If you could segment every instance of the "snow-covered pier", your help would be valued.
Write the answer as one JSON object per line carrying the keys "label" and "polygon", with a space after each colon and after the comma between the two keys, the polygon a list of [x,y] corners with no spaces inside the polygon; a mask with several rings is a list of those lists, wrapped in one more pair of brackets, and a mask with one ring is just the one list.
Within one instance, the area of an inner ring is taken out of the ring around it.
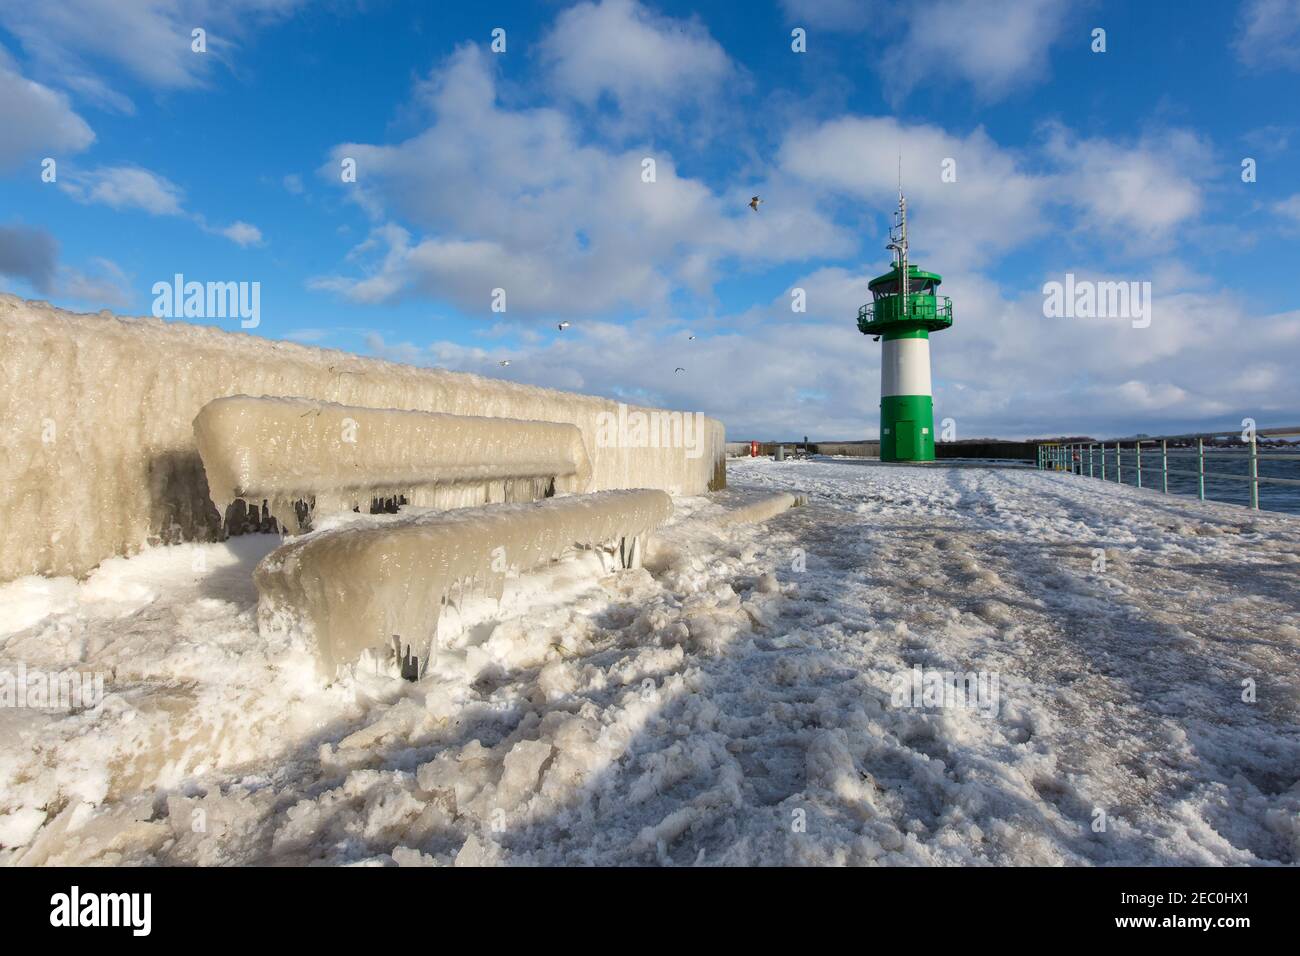
{"label": "snow-covered pier", "polygon": [[[611,577],[591,573],[591,553],[509,581],[501,601],[470,601],[444,617],[438,654],[424,679],[410,684],[364,662],[326,686],[300,647],[257,632],[252,567],[279,542],[267,534],[157,548],[104,562],[87,580],[27,578],[0,587],[0,669],[24,661],[29,692],[33,673],[103,673],[104,699],[76,710],[0,707],[0,862],[648,863],[1293,863],[1300,859],[1300,520],[1042,472],[985,468],[882,468],[858,461],[733,461],[726,495],[675,498],[675,515],[654,538],[643,567]],[[759,524],[727,518],[755,490],[804,492],[809,501]],[[979,686],[979,700],[912,692]]]}

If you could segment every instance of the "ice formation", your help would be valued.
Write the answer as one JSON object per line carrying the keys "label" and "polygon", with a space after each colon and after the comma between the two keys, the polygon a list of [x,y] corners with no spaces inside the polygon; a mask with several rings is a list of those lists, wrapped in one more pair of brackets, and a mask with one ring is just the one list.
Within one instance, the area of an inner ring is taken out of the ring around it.
{"label": "ice formation", "polygon": [[[514,866],[601,865],[1284,865],[1300,862],[1300,654],[1300,519],[1031,469],[874,467],[846,461],[738,462],[729,476],[745,495],[674,498],[674,517],[653,533],[650,568],[592,582],[598,551],[507,580],[501,603],[472,599],[445,613],[437,656],[418,686],[357,666],[327,690],[294,640],[258,633],[253,569],[273,545],[269,535],[163,548],[105,562],[87,579],[0,584],[0,666],[103,672],[106,698],[97,713],[0,706],[0,866],[509,864]],[[991,720],[976,709],[893,704],[894,679],[920,664],[928,671],[1001,674],[1001,711]],[[816,501],[763,524],[720,526],[718,501],[799,488]],[[1243,704],[1239,677],[1258,681],[1259,704]],[[1094,807],[1115,807],[1104,834],[1092,831]],[[400,516],[356,516],[344,520],[377,525]],[[1093,548],[1107,549],[1106,573],[1095,571]]]}
{"label": "ice formation", "polygon": [[781,492],[774,492],[755,496],[751,495],[743,503],[728,509],[724,515],[719,518],[719,522],[722,526],[745,524],[765,521],[791,508],[806,504],[807,496],[801,493]]}
{"label": "ice formation", "polygon": [[283,531],[298,532],[301,520],[295,503],[306,502],[316,514],[368,508],[373,499],[403,499],[415,506],[454,508],[494,502],[534,501],[557,491],[582,493],[591,489],[592,468],[580,430],[572,424],[355,407],[307,399],[234,396],[207,403],[194,420],[196,440],[212,498],[222,513],[237,498],[259,507],[264,500]]}
{"label": "ice formation", "polygon": [[216,538],[220,528],[195,443],[193,420],[205,403],[230,395],[294,395],[355,406],[570,423],[580,429],[593,466],[593,489],[656,488],[692,496],[725,485],[723,427],[717,420],[705,419],[702,450],[693,458],[686,448],[597,441],[601,421],[621,410],[618,402],[474,375],[399,364],[181,322],[71,312],[0,293],[0,481],[7,491],[0,499],[0,582],[31,574],[83,574],[111,555],[134,552],[147,544]]}
{"label": "ice formation", "polygon": [[531,569],[575,547],[617,547],[624,566],[636,566],[650,531],[672,515],[671,497],[658,490],[631,490],[579,495],[523,504],[501,504],[392,518],[375,518],[302,536],[272,552],[257,566],[258,622],[263,634],[300,633],[315,650],[322,673],[331,678],[338,667],[369,647],[388,644],[394,636],[426,665],[443,606],[460,595],[480,591],[499,597],[507,572]]}

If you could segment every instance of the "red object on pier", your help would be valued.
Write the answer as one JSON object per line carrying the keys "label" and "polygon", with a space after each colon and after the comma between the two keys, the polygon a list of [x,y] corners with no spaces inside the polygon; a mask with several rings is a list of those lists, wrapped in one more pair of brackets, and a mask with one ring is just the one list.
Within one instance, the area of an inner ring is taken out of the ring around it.
{"label": "red object on pier", "polygon": [[759,453],[759,442],[753,439],[750,444],[750,453],[751,457],[757,457]]}

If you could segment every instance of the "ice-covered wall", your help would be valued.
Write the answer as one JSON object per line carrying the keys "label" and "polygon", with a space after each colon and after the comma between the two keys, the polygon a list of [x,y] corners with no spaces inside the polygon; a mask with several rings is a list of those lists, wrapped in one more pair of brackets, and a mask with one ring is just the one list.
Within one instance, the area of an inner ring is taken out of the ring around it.
{"label": "ice-covered wall", "polygon": [[697,448],[665,447],[636,426],[636,415],[650,409],[624,408],[608,400],[441,370],[419,368],[178,322],[70,312],[0,293],[0,483],[0,581],[31,573],[80,575],[113,554],[130,552],[152,541],[184,540],[214,535],[219,525],[195,443],[192,421],[207,402],[227,395],[299,396],[352,405],[573,423],[581,430],[592,461],[594,489],[651,488],[693,495],[725,485],[725,445],[722,423],[705,417]]}

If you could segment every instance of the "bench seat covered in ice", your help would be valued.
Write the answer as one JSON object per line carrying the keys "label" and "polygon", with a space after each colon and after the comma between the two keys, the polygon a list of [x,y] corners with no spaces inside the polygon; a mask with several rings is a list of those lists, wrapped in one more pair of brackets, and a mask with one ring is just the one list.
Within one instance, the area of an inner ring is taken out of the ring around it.
{"label": "bench seat covered in ice", "polygon": [[740,525],[765,521],[791,508],[806,505],[808,496],[798,492],[733,493],[724,492],[714,496],[714,500],[724,506],[726,510],[718,520],[722,526]]}
{"label": "bench seat covered in ice", "polygon": [[328,678],[367,647],[390,644],[395,635],[418,656],[423,671],[444,604],[449,596],[480,591],[499,598],[507,573],[532,569],[575,547],[611,547],[624,567],[638,566],[649,533],[672,514],[671,496],[659,490],[620,490],[516,504],[500,504],[384,519],[313,533],[291,540],[261,561],[254,575],[259,594],[258,621],[263,633],[290,631],[302,635],[314,649],[323,675]]}
{"label": "bench seat covered in ice", "polygon": [[264,500],[283,531],[299,531],[294,502],[306,501],[316,514],[369,508],[372,499],[403,498],[412,505],[448,508],[469,506],[495,501],[533,501],[553,491],[581,493],[591,489],[592,468],[580,430],[574,424],[359,407],[299,398],[231,396],[206,403],[194,421],[194,431],[212,499],[222,513],[237,498],[259,509]]}

